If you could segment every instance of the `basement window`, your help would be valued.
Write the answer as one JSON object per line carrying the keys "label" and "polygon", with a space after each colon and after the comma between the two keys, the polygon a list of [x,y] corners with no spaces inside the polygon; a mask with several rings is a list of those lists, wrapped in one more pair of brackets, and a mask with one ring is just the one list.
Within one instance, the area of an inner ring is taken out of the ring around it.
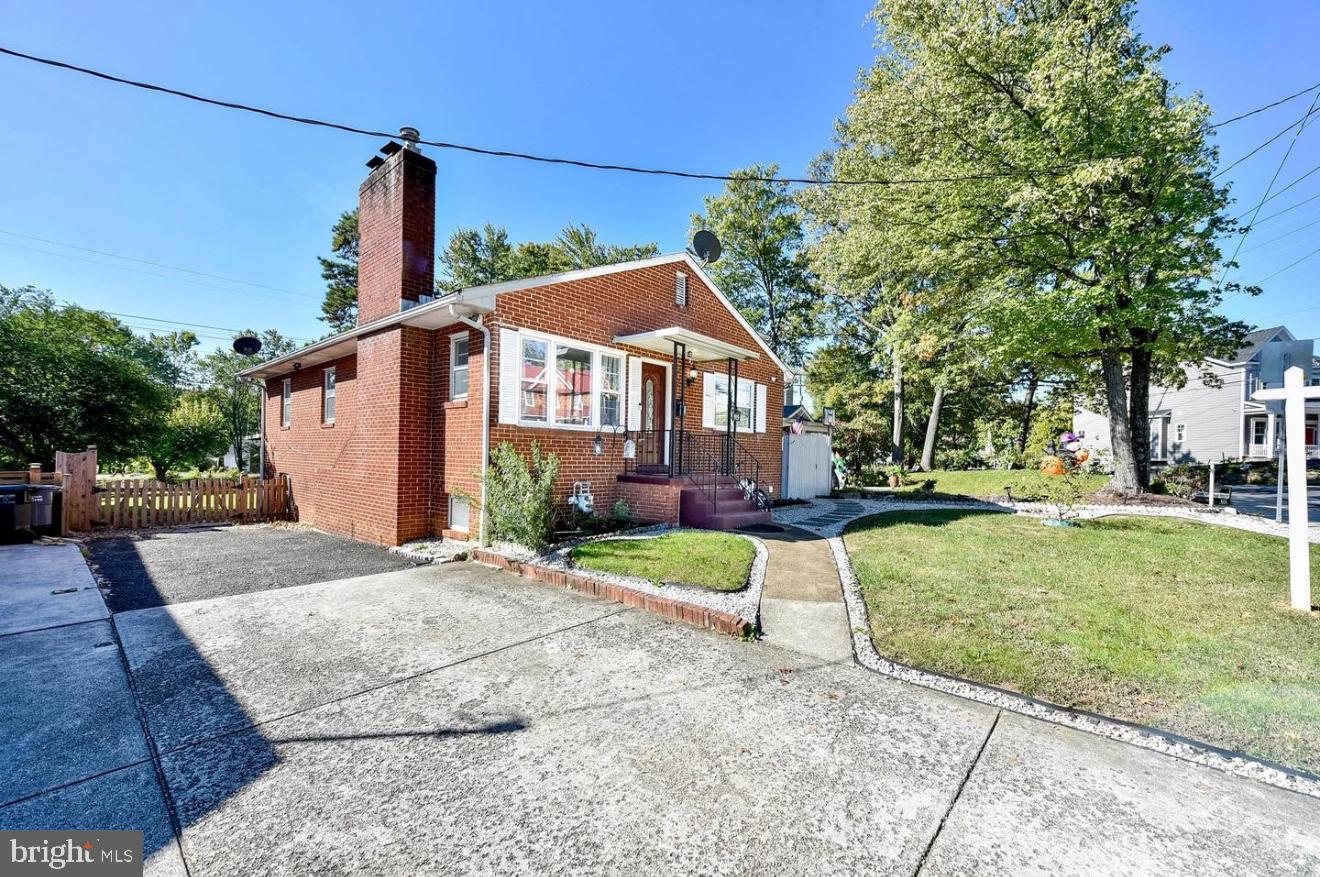
{"label": "basement window", "polygon": [[470,506],[467,500],[451,494],[449,498],[449,529],[462,532],[469,532]]}

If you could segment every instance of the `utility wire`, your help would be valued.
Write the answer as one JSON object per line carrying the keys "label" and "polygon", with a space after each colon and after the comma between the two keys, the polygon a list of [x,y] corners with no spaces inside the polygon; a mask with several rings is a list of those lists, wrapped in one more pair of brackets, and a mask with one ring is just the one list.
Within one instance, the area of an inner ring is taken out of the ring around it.
{"label": "utility wire", "polygon": [[[1306,115],[1279,131],[1244,155],[1219,170],[1211,176],[1211,180],[1216,179],[1225,174],[1233,168],[1252,157],[1290,131],[1300,126],[1304,128],[1307,122],[1316,111],[1314,100],[1311,108]],[[1299,129],[1297,134],[1301,134]]]}
{"label": "utility wire", "polygon": [[[713,181],[745,181],[810,185],[883,186],[962,182],[1043,174],[1061,174],[1074,167],[1125,156],[1107,156],[1069,163],[1052,168],[917,179],[883,179],[831,180],[718,174],[595,162],[474,146],[419,138],[414,142],[437,148],[461,151],[469,153],[590,169]],[[34,55],[0,46],[0,54],[86,75],[106,81],[173,96],[213,106],[256,114],[280,120],[378,138],[400,140],[400,134],[363,128],[347,124],[294,115],[236,102],[208,97],[170,87],[126,78],[66,62]]]}
{"label": "utility wire", "polygon": [[1315,256],[1320,253],[1320,248],[1317,249],[1298,259],[1288,265],[1257,281],[1257,285],[1265,282],[1291,269]]}
{"label": "utility wire", "polygon": [[1317,102],[1320,102],[1320,91],[1317,91],[1306,114],[1294,125],[1299,125],[1287,149],[1280,160],[1262,198],[1255,206],[1251,221],[1247,223],[1247,230],[1238,237],[1232,257],[1226,262],[1217,284],[1221,289],[1232,264],[1236,260],[1246,236],[1250,233],[1250,228],[1264,203],[1270,198],[1273,187],[1305,127],[1307,122],[1316,111]]}
{"label": "utility wire", "polygon": [[[1278,211],[1260,219],[1256,220],[1255,225],[1258,226],[1277,217],[1305,204],[1320,198],[1320,193],[1311,196],[1293,204],[1288,207]],[[1268,201],[1282,193],[1283,189],[1267,200]],[[1244,212],[1243,216],[1246,216]]]}
{"label": "utility wire", "polygon": [[[185,322],[153,317],[109,311],[102,311],[109,315],[134,320],[143,320],[183,327],[190,329],[203,329],[218,330],[225,333],[231,333],[227,337],[232,339],[232,336],[239,335],[248,330],[242,330],[205,324]],[[290,336],[285,336],[288,340],[311,343],[310,339],[301,338]],[[197,333],[201,334],[213,334],[211,333]]]}
{"label": "utility wire", "polygon": [[1243,113],[1223,121],[1207,126],[1213,129],[1225,126],[1265,111],[1281,105],[1320,87],[1320,83],[1316,83],[1302,90],[1263,106]]}
{"label": "utility wire", "polygon": [[223,281],[314,299],[318,297],[309,293],[254,282],[196,270],[112,252],[85,247],[55,240],[38,237],[0,228],[0,234],[56,246],[153,266]]}

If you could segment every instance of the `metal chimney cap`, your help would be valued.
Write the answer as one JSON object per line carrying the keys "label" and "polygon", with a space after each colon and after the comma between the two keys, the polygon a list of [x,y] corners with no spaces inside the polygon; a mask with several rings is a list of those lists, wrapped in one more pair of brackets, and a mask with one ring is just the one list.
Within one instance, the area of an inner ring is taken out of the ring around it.
{"label": "metal chimney cap", "polygon": [[415,128],[408,126],[400,127],[399,137],[405,141],[405,148],[414,151],[419,151],[417,142],[420,138],[420,132]]}

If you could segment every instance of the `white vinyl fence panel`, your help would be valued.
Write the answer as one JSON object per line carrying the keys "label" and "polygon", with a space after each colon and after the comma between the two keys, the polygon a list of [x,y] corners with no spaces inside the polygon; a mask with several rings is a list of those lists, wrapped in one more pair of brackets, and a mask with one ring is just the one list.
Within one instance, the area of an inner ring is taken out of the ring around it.
{"label": "white vinyl fence panel", "polygon": [[796,435],[789,433],[784,436],[783,461],[783,497],[787,499],[807,499],[830,494],[832,487],[832,449],[830,436],[825,433],[812,432]]}

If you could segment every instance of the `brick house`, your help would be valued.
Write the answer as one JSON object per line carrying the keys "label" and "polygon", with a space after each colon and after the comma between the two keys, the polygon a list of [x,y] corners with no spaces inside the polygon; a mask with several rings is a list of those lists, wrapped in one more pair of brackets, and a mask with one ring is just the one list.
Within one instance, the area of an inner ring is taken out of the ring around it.
{"label": "brick house", "polygon": [[781,441],[778,414],[791,373],[686,252],[437,294],[434,283],[436,165],[414,146],[389,143],[360,188],[359,313],[357,327],[244,372],[264,385],[262,464],[267,475],[287,474],[300,520],[333,533],[390,545],[432,535],[483,539],[484,516],[463,497],[480,497],[480,471],[489,449],[508,441],[526,455],[533,441],[562,460],[555,502],[566,510],[572,495],[601,515],[623,499],[636,519],[725,529],[768,519],[765,500],[780,495]]}

